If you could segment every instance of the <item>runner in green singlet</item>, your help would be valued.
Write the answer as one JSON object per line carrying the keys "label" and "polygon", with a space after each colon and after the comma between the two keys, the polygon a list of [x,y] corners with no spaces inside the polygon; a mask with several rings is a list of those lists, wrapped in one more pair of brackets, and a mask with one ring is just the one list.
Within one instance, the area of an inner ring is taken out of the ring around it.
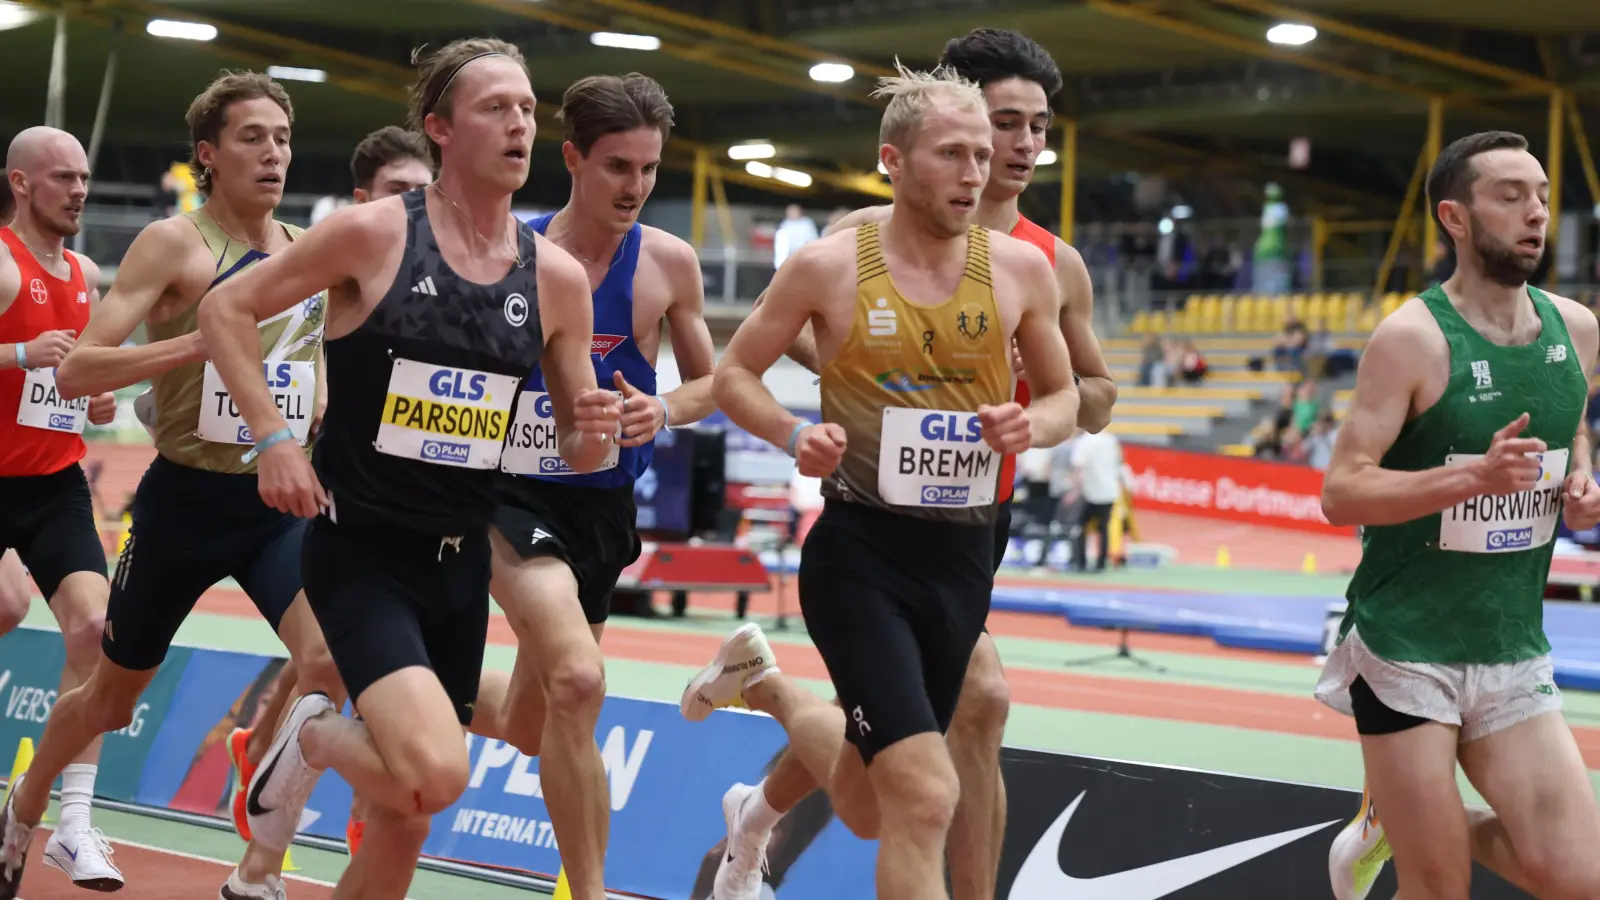
{"label": "runner in green singlet", "polygon": [[[1318,700],[1353,718],[1361,738],[1372,805],[1380,809],[1405,900],[1468,897],[1472,857],[1540,897],[1600,898],[1600,810],[1575,741],[1561,714],[1543,622],[1543,598],[1559,516],[1575,531],[1600,523],[1600,489],[1593,480],[1589,438],[1578,430],[1600,341],[1595,314],[1578,304],[1528,286],[1545,250],[1549,182],[1521,135],[1492,131],[1463,138],[1442,151],[1427,181],[1435,217],[1459,259],[1453,278],[1405,304],[1376,329],[1361,361],[1354,401],[1326,476],[1322,506],[1331,523],[1365,526],[1363,558],[1348,590],[1349,608],[1317,689]],[[1463,809],[1456,779],[1456,760],[1495,812],[1477,815]]]}

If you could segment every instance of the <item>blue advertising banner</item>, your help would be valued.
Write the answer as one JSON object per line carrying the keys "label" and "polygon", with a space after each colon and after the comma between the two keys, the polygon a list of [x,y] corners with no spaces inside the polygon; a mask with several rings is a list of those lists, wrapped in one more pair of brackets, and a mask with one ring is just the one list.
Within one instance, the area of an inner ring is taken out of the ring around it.
{"label": "blue advertising banner", "polygon": [[[685,722],[675,704],[607,697],[596,733],[606,771],[611,813],[606,879],[608,889],[668,900],[707,900],[727,831],[720,806],[723,793],[736,782],[758,783],[786,741],[781,728],[767,716],[720,711],[701,724]],[[553,875],[561,868],[558,847],[543,796],[537,759],[526,757],[504,742],[468,736],[471,779],[460,801],[436,817],[424,852],[430,856]],[[769,852],[770,886],[783,885],[786,898],[831,898],[856,891],[874,878],[876,844],[855,838],[834,818],[825,798],[818,794],[790,814],[776,832]],[[342,839],[351,799],[349,786],[333,772],[321,777],[302,821],[308,833]]]}
{"label": "blue advertising banner", "polygon": [[[4,703],[4,716],[0,720],[0,760],[5,760],[7,774],[17,746],[24,737],[38,741],[56,700],[66,653],[59,632],[29,627],[20,627],[0,638],[0,698]],[[174,648],[134,709],[131,724],[105,736],[96,783],[96,794],[122,800],[132,800],[159,729],[168,712],[176,685],[192,653],[188,648]]]}

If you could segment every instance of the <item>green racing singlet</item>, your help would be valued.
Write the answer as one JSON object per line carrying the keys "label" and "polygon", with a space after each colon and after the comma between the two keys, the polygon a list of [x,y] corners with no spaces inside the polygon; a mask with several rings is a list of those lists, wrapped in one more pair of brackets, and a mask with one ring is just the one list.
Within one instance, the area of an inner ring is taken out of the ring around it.
{"label": "green racing singlet", "polygon": [[1438,402],[1405,425],[1379,464],[1386,469],[1411,472],[1480,459],[1497,431],[1527,411],[1531,420],[1521,436],[1544,440],[1540,479],[1532,490],[1513,495],[1473,497],[1446,511],[1398,524],[1364,528],[1362,558],[1347,590],[1348,608],[1340,629],[1341,641],[1353,624],[1373,653],[1393,661],[1492,664],[1513,662],[1546,654],[1551,649],[1543,628],[1543,600],[1572,442],[1587,402],[1587,380],[1559,310],[1545,294],[1530,286],[1527,291],[1543,325],[1536,341],[1521,346],[1499,346],[1482,337],[1458,312],[1437,284],[1421,295],[1450,345],[1449,383]]}

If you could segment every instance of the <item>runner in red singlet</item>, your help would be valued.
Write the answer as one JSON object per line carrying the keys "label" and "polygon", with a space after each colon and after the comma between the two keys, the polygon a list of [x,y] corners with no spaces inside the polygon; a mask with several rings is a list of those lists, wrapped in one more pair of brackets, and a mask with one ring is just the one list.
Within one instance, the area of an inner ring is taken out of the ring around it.
{"label": "runner in red singlet", "polygon": [[[55,388],[54,368],[72,347],[98,301],[99,268],[90,260],[64,248],[65,238],[78,233],[90,175],[84,149],[69,133],[37,126],[20,132],[9,146],[6,161],[8,185],[17,203],[12,223],[0,229],[0,556],[13,550],[27,568],[58,622],[67,655],[58,690],[64,693],[86,680],[100,656],[100,639],[109,593],[106,558],[95,521],[90,489],[80,463],[87,450],[81,435],[86,423],[109,424],[117,403],[112,394],[66,400]],[[104,891],[120,889],[124,878],[110,860],[111,848],[89,822],[100,744],[98,739],[63,771],[61,819],[44,850],[44,864],[66,874],[78,886]],[[26,613],[32,592],[7,591],[0,609],[0,635],[14,627]],[[0,871],[10,862],[0,857]]]}
{"label": "runner in red singlet", "polygon": [[[1079,426],[1096,433],[1108,425],[1117,392],[1092,327],[1092,284],[1080,254],[1063,241],[1020,215],[1017,198],[1029,185],[1037,157],[1046,147],[1050,98],[1063,86],[1059,69],[1042,46],[1016,31],[980,29],[949,42],[939,63],[982,87],[989,105],[994,150],[989,179],[978,204],[977,223],[1036,245],[1052,260],[1061,292],[1061,321],[1080,395]],[[1009,706],[1009,690],[993,640],[986,632],[974,648],[947,740],[962,790],[948,840],[949,867],[956,900],[993,900],[1006,817],[1004,787],[999,768],[999,754]],[[760,895],[768,841],[779,818],[818,786],[796,757],[786,751],[760,786],[735,785],[724,799],[729,841],[719,857],[713,900],[757,900]],[[1015,458],[1007,455],[1002,463],[995,554],[997,569],[1008,541]],[[890,205],[857,210],[835,223],[828,232],[890,219]],[[814,372],[819,370],[814,340],[809,325],[787,355]],[[1019,380],[1017,400],[1027,404],[1026,382]]]}

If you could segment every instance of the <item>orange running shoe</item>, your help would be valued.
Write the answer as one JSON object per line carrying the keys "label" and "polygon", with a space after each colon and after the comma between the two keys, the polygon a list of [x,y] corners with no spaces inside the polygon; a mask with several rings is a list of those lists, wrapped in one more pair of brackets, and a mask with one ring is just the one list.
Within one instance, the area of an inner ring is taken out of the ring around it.
{"label": "orange running shoe", "polygon": [[246,749],[254,729],[235,728],[230,734],[228,740],[228,751],[238,779],[236,792],[231,807],[233,820],[237,833],[247,842],[251,840],[251,832],[249,826],[246,805],[246,797],[249,785],[255,773],[256,766],[247,760]]}
{"label": "orange running shoe", "polygon": [[346,833],[349,852],[352,857],[357,853],[363,837],[365,822],[351,818],[347,823]]}

